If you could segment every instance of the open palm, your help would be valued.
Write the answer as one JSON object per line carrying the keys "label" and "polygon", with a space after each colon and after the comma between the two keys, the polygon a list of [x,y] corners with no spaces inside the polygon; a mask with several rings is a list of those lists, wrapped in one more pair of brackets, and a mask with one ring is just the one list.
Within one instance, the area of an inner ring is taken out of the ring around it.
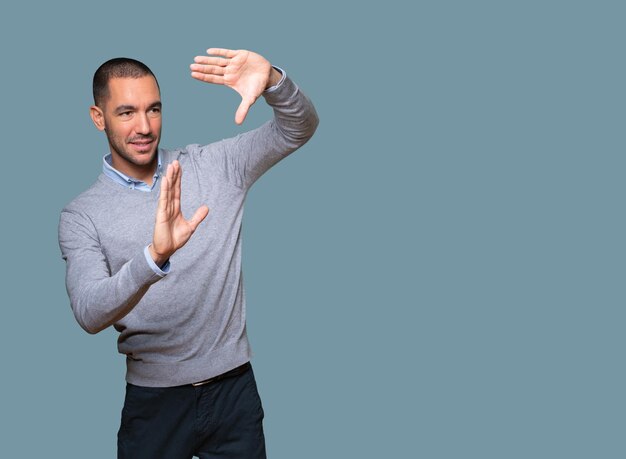
{"label": "open palm", "polygon": [[208,214],[209,210],[206,206],[200,206],[190,220],[186,220],[181,211],[181,182],[182,170],[179,163],[176,159],[167,168],[166,174],[162,177],[161,190],[157,209],[155,225],[153,235],[153,241],[149,249],[154,260],[159,266],[163,263],[177,250],[186,244],[197,227]]}
{"label": "open palm", "polygon": [[240,94],[242,100],[236,112],[235,120],[237,124],[242,124],[250,108],[267,87],[272,69],[270,63],[262,56],[253,52],[245,50],[233,50],[218,48],[211,48],[206,51],[211,56],[195,56],[194,63],[190,67],[192,71],[191,76],[201,81],[228,86]]}

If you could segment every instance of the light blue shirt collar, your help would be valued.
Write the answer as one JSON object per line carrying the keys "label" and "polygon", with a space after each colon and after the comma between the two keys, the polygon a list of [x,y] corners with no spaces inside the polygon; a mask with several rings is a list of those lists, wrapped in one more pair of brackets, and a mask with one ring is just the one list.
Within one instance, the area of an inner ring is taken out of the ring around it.
{"label": "light blue shirt collar", "polygon": [[128,176],[113,168],[111,164],[111,152],[103,157],[103,173],[112,180],[120,185],[128,188],[146,192],[151,192],[162,172],[161,152],[158,150],[157,155],[158,162],[151,186],[145,182]]}

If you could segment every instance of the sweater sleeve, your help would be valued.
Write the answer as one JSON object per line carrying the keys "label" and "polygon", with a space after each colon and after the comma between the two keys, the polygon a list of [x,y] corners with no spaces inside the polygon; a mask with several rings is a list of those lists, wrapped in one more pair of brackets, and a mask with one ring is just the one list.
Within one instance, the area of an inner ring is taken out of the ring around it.
{"label": "sweater sleeve", "polygon": [[282,159],[303,145],[312,137],[318,126],[319,118],[313,105],[309,99],[289,77],[285,77],[279,84],[262,94],[266,101],[272,107],[274,114],[274,118],[256,129],[241,134],[235,137],[221,141],[211,146],[217,146],[222,163],[222,169],[231,183],[246,190],[265,172]]}
{"label": "sweater sleeve", "polygon": [[59,226],[59,243],[63,259],[66,261],[66,286],[73,312],[80,326],[90,333],[96,333],[115,323],[131,311],[147,291],[149,286],[163,277],[153,270],[146,260],[143,249],[139,251],[115,273],[111,274],[106,258],[101,248],[96,229],[88,216],[80,212],[64,209],[61,214]]}

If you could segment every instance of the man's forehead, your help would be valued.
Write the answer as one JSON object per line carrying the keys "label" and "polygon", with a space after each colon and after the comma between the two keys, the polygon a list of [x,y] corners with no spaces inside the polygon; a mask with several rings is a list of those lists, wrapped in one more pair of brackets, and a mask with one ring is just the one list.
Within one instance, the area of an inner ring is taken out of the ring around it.
{"label": "man's forehead", "polygon": [[146,75],[138,78],[116,77],[109,80],[108,87],[110,96],[115,98],[120,97],[128,97],[135,98],[144,96],[159,97],[160,94],[156,79],[150,75]]}
{"label": "man's forehead", "polygon": [[108,83],[108,93],[104,103],[107,110],[116,110],[121,106],[139,108],[152,106],[161,102],[159,88],[154,77],[148,75],[137,78],[119,77],[111,78]]}
{"label": "man's forehead", "polygon": [[109,89],[116,88],[121,89],[129,87],[136,88],[142,87],[148,89],[155,89],[158,91],[159,86],[158,86],[155,78],[151,75],[145,75],[137,78],[127,77],[114,77],[109,80]]}

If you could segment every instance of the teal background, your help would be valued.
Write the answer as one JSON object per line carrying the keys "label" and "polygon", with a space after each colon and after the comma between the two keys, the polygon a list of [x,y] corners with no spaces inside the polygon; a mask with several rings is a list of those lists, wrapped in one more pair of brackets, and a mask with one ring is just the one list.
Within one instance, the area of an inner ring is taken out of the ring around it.
{"label": "teal background", "polygon": [[92,337],[81,330],[70,312],[56,232],[60,208],[95,180],[108,146],[88,117],[92,73],[103,60],[122,55],[144,60],[159,77],[165,109],[163,147],[209,142],[259,125],[271,114],[264,104],[256,104],[242,128],[233,123],[239,97],[225,88],[204,85],[189,78],[188,64],[209,46],[253,49],[284,68],[315,102],[322,122],[316,135],[303,149],[274,168],[254,186],[247,203],[244,234],[248,324],[258,382],[265,408],[268,451],[271,458],[625,458],[624,338],[624,125],[625,117],[624,2],[612,1],[564,1],[294,2],[271,0],[263,2],[86,2],[6,2],[0,7],[2,170],[2,305],[0,418],[2,429],[0,457],[113,458],[124,388],[124,360],[116,351],[116,333],[110,329]]}

